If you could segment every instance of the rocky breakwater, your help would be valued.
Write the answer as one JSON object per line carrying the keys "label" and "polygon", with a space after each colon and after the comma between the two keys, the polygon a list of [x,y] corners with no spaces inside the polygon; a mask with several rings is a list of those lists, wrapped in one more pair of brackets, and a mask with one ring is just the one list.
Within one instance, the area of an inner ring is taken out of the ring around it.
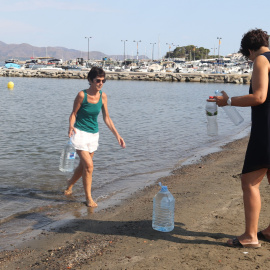
{"label": "rocky breakwater", "polygon": [[5,77],[26,77],[47,78],[57,78],[78,79],[86,79],[87,77],[88,71],[74,71],[72,70],[68,71],[62,70],[46,70],[16,69],[0,69],[0,76]]}
{"label": "rocky breakwater", "polygon": [[107,72],[105,77],[109,80],[134,80],[149,81],[182,82],[186,82],[217,83],[226,83],[245,84],[249,84],[251,79],[251,74],[221,74],[187,73],[169,73],[161,72],[157,73],[153,72],[140,72],[142,73],[136,72]]}
{"label": "rocky breakwater", "polygon": [[[180,82],[190,82],[213,83],[226,83],[245,84],[249,84],[251,79],[251,74],[221,74],[187,73],[182,73],[148,72],[106,72],[106,79],[111,80],[137,80],[141,81]],[[16,69],[0,69],[0,76],[5,77],[25,77],[48,78],[56,78],[79,79],[87,79],[88,71],[62,70],[38,70]]]}

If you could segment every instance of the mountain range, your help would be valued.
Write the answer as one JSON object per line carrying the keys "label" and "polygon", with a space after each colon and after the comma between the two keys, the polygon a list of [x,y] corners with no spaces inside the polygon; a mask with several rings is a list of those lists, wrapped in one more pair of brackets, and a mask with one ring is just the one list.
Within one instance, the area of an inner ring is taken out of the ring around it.
{"label": "mountain range", "polygon": [[[73,49],[70,49],[62,47],[36,47],[26,43],[18,44],[7,44],[0,41],[0,61],[4,61],[8,59],[12,59],[26,60],[32,57],[44,57],[59,58],[64,60],[69,60],[79,58],[88,59],[88,52],[85,52]],[[123,60],[123,55],[107,55],[104,53],[97,51],[89,51],[89,59],[101,60],[105,57],[114,59],[115,60]],[[125,59],[132,58],[128,54]],[[139,56],[140,60],[146,57],[144,56]]]}

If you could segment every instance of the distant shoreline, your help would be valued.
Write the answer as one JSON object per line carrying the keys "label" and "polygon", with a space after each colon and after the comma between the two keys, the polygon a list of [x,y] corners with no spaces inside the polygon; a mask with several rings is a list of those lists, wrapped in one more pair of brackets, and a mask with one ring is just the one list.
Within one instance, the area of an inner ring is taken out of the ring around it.
{"label": "distant shoreline", "polygon": [[[155,72],[111,72],[106,71],[106,79],[111,80],[134,80],[145,81],[186,82],[216,83],[223,83],[246,84],[250,84],[251,74],[215,74],[193,73],[187,73]],[[70,70],[38,70],[16,69],[0,69],[0,77],[24,77],[47,78],[76,79],[87,79],[88,70],[84,71]]]}

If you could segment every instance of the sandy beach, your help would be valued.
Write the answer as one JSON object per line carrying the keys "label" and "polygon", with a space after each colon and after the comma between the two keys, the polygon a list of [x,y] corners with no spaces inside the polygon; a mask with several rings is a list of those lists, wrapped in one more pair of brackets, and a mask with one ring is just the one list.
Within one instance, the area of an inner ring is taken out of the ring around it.
{"label": "sandy beach", "polygon": [[[138,192],[118,206],[114,206],[97,212],[89,210],[88,214],[54,230],[46,231],[31,240],[26,240],[12,250],[0,252],[0,269],[98,269],[225,269],[270,269],[270,243],[262,242],[261,249],[231,248],[226,246],[227,239],[241,234],[244,229],[244,216],[240,178],[248,137],[226,145],[221,152],[211,154],[201,159],[199,163],[183,167],[172,172],[170,176],[157,180],[157,184],[161,180],[163,185],[167,185],[176,200],[175,219],[175,228],[172,232],[164,233],[154,231],[151,226],[153,197],[160,190],[158,185],[152,186]],[[264,179],[261,186],[262,206],[259,228],[262,229],[269,224],[270,219],[269,212],[266,208],[269,203],[269,194],[270,188],[266,179]]]}

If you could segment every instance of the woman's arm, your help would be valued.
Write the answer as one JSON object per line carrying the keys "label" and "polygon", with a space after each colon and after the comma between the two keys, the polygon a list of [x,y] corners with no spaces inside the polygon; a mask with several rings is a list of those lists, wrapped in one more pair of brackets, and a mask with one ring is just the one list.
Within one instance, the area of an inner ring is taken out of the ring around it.
{"label": "woman's arm", "polygon": [[[252,87],[253,93],[248,95],[232,97],[231,100],[231,105],[234,106],[244,107],[260,105],[260,104],[264,103],[267,97],[268,87],[269,62],[267,58],[261,55],[255,59],[253,67],[252,80]],[[223,96],[218,96],[216,97],[217,101],[217,105],[222,107],[227,105],[228,95],[223,91],[222,90]]]}
{"label": "woman's arm", "polygon": [[115,136],[118,141],[119,145],[125,148],[125,143],[122,137],[120,136],[115,127],[112,120],[111,119],[108,112],[107,100],[107,96],[103,91],[102,96],[102,104],[103,102],[102,109],[103,119],[106,124],[111,131]]}
{"label": "woman's arm", "polygon": [[76,97],[74,101],[73,108],[73,109],[69,118],[69,127],[68,136],[71,137],[73,133],[75,133],[76,132],[74,128],[75,120],[76,122],[76,117],[77,113],[80,108],[84,98],[84,92],[82,91],[80,91]]}

